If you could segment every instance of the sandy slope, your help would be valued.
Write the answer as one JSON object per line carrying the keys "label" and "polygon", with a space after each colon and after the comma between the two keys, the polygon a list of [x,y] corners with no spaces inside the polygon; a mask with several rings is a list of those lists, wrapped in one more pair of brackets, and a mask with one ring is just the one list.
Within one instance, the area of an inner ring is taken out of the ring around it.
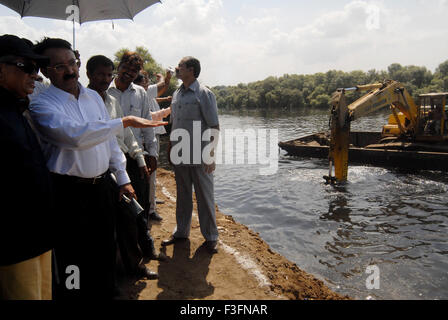
{"label": "sandy slope", "polygon": [[149,268],[159,273],[159,280],[130,280],[122,284],[123,294],[122,299],[209,299],[220,300],[233,299],[237,300],[276,299],[348,299],[332,291],[321,281],[303,271],[295,264],[271,250],[269,246],[254,232],[220,212],[217,212],[217,221],[220,234],[220,242],[217,254],[210,255],[202,245],[204,240],[200,232],[197,216],[194,211],[190,239],[186,242],[162,248],[160,244],[163,239],[168,239],[175,225],[175,203],[176,189],[173,172],[158,168],[158,186],[157,197],[166,203],[158,206],[158,212],[165,219],[160,223],[152,223],[151,232],[156,242],[156,248],[166,255],[166,261],[150,261],[146,263]]}

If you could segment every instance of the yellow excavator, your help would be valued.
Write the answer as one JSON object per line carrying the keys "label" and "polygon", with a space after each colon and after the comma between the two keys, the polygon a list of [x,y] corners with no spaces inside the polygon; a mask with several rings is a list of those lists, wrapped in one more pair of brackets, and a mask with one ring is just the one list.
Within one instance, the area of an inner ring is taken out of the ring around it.
{"label": "yellow excavator", "polygon": [[[383,126],[382,139],[379,144],[370,146],[372,148],[392,148],[399,149],[404,143],[417,142],[424,144],[448,144],[448,108],[447,103],[448,93],[433,93],[420,95],[420,105],[416,104],[410,94],[402,84],[393,80],[387,80],[381,83],[362,85],[350,88],[339,89],[333,94],[331,102],[329,159],[330,163],[329,176],[323,176],[328,183],[338,183],[347,181],[350,126],[352,121],[385,107],[390,106],[391,112],[387,125]],[[350,91],[367,91],[366,94],[351,104],[347,105],[345,93]]]}

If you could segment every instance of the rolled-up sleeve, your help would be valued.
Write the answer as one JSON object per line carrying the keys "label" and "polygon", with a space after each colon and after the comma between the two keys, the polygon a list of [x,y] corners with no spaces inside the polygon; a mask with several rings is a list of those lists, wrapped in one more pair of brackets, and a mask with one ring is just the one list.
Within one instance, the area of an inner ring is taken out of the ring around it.
{"label": "rolled-up sleeve", "polygon": [[210,90],[202,89],[200,92],[198,99],[203,117],[209,127],[215,127],[219,125],[218,112],[217,106],[216,99],[215,95]]}
{"label": "rolled-up sleeve", "polygon": [[153,99],[157,98],[158,91],[157,86],[158,85],[154,84],[149,86],[146,92],[149,99]]}
{"label": "rolled-up sleeve", "polygon": [[[143,138],[145,146],[146,151],[148,152],[150,156],[158,157],[157,146],[157,140],[156,140],[154,128],[143,128],[142,130]],[[142,108],[142,118],[149,119],[147,120],[152,120],[149,98],[145,92],[144,96]]]}

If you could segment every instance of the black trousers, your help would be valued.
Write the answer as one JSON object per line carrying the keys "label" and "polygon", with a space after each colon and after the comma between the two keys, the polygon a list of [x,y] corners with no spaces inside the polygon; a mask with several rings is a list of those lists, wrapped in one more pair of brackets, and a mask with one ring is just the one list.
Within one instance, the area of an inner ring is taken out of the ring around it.
{"label": "black trousers", "polygon": [[58,217],[57,243],[54,250],[55,256],[55,263],[53,267],[54,299],[112,299],[115,282],[115,274],[116,248],[114,235],[115,223],[115,212],[112,191],[112,181],[109,174],[95,184],[90,184],[82,182],[75,182],[73,178],[62,175],[52,174],[56,193]]}
{"label": "black trousers", "polygon": [[[135,261],[139,256],[136,252],[135,246],[138,242],[138,247],[142,256],[149,256],[154,250],[154,242],[152,237],[148,228],[148,214],[150,205],[149,198],[149,184],[146,178],[140,178],[140,169],[136,160],[133,159],[126,153],[127,165],[126,169],[131,180],[131,183],[136,193],[138,201],[145,211],[138,216],[132,214],[126,204],[122,201],[120,204],[121,209],[118,216],[120,221],[117,225],[117,235],[119,242],[121,256],[126,269],[133,270],[132,266],[135,266]],[[127,265],[131,268],[126,267]]]}
{"label": "black trousers", "polygon": [[124,274],[131,276],[138,274],[139,266],[143,256],[140,248],[138,244],[138,217],[131,210],[128,204],[123,200],[118,202],[118,187],[116,189],[113,197],[117,199],[116,230],[117,241],[119,252],[117,264],[118,272],[122,271],[120,267],[124,268]]}
{"label": "black trousers", "polygon": [[126,156],[127,163],[126,170],[131,180],[131,183],[134,189],[137,196],[138,201],[143,208],[145,212],[149,212],[150,203],[149,200],[149,190],[150,186],[148,180],[145,178],[141,178],[140,169],[136,160],[132,159],[127,153]]}

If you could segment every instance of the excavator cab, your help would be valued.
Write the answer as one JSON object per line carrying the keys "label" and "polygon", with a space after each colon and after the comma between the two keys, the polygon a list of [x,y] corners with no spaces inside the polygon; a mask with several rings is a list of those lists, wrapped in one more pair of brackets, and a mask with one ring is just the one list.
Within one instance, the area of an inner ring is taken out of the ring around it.
{"label": "excavator cab", "polygon": [[[359,118],[382,108],[389,107],[392,113],[387,124],[383,126],[382,137],[382,142],[388,141],[393,143],[412,142],[418,141],[423,142],[436,142],[448,141],[448,93],[432,93],[419,95],[421,104],[417,105],[411,95],[401,83],[393,80],[385,80],[384,82],[366,85],[360,85],[350,88],[337,89],[333,95],[331,101],[330,129],[329,166],[329,175],[324,177],[328,183],[335,183],[347,181],[348,165],[348,157],[350,134],[350,123]],[[345,99],[345,91],[366,91],[366,94],[348,106]],[[332,175],[334,167],[334,176]]]}
{"label": "excavator cab", "polygon": [[448,140],[448,93],[431,93],[419,95],[420,103],[418,114],[418,123],[416,135],[416,140],[421,141],[434,142]]}

